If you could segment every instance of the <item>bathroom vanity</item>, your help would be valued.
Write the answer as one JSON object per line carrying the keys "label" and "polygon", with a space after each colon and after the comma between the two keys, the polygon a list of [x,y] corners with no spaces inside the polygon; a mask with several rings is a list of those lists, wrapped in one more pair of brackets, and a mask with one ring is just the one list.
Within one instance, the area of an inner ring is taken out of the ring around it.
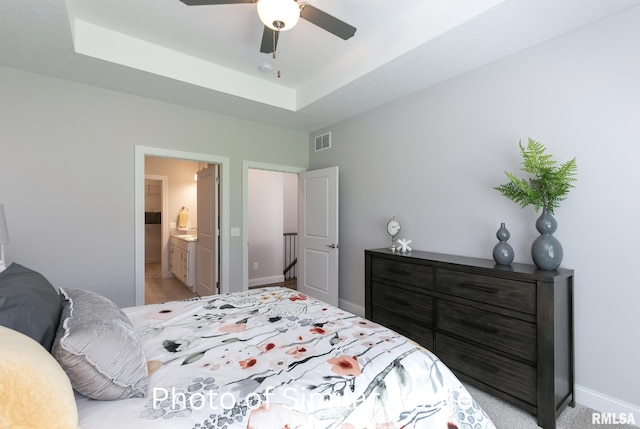
{"label": "bathroom vanity", "polygon": [[192,292],[196,293],[196,247],[197,237],[194,235],[188,235],[172,235],[170,243],[170,269],[172,274],[189,288]]}

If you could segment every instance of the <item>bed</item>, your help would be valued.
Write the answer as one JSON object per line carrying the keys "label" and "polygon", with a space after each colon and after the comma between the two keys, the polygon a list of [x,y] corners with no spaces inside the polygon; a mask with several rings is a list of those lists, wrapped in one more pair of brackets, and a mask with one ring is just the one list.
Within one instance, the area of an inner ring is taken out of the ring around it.
{"label": "bed", "polygon": [[[493,423],[457,378],[436,356],[412,341],[382,326],[290,289],[269,287],[238,293],[120,309],[104,298],[90,291],[62,289],[63,307],[51,351],[67,374],[73,386],[80,429],[93,429],[316,428],[362,429],[367,428],[494,428]],[[90,348],[65,357],[63,349],[74,349],[67,343],[75,336],[74,330],[85,330],[78,347]],[[103,368],[88,375],[85,367],[88,354],[102,361]],[[115,319],[122,321],[109,326],[104,323]],[[116,375],[100,378],[110,371]],[[95,309],[105,306],[107,313]]]}

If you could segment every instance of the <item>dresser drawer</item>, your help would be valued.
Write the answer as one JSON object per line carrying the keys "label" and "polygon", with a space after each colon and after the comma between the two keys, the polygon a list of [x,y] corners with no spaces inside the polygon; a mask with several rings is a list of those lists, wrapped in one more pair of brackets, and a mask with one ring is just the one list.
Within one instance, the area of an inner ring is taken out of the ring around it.
{"label": "dresser drawer", "polygon": [[504,392],[512,396],[535,406],[537,401],[537,395],[536,368],[532,366],[513,360],[487,350],[447,336],[436,332],[436,354],[449,368]]}
{"label": "dresser drawer", "polygon": [[411,289],[418,291],[426,289],[433,290],[433,267],[403,261],[393,260],[382,258],[375,258],[372,264],[372,278],[374,281],[379,280],[384,280],[393,283],[400,283]]}
{"label": "dresser drawer", "polygon": [[574,287],[573,270],[561,268],[554,271],[539,270],[533,265],[515,263],[508,267],[496,265],[493,260],[412,250],[407,256],[384,248],[365,250],[365,313],[367,317],[429,348],[463,380],[472,381],[480,387],[536,415],[538,424],[547,429],[556,429],[555,418],[566,406],[574,404],[573,291]]}
{"label": "dresser drawer", "polygon": [[433,298],[416,292],[376,282],[372,282],[372,292],[375,304],[386,309],[388,311],[399,315],[405,319],[411,319],[431,327],[433,318]]}
{"label": "dresser drawer", "polygon": [[423,324],[416,323],[398,314],[391,313],[380,307],[374,306],[372,310],[372,320],[390,329],[415,341],[424,347],[430,350],[433,350],[433,331]]}
{"label": "dresser drawer", "polygon": [[503,352],[532,362],[536,362],[536,328],[535,324],[444,300],[439,299],[436,304],[436,319],[435,326],[438,331],[445,331],[460,337],[468,339]]}
{"label": "dresser drawer", "polygon": [[436,269],[435,290],[445,293],[514,310],[536,315],[536,288],[534,283],[507,279],[444,269]]}

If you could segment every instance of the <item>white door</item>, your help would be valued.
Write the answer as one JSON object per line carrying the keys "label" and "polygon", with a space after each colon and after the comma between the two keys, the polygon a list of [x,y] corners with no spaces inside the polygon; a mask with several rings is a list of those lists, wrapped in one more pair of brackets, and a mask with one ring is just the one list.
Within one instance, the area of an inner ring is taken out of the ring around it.
{"label": "white door", "polygon": [[324,169],[305,172],[300,174],[299,187],[299,247],[300,271],[298,279],[298,291],[324,301],[338,307],[338,261],[339,257],[338,238],[338,166]]}
{"label": "white door", "polygon": [[218,165],[211,164],[206,168],[199,171],[197,177],[197,193],[198,241],[196,247],[196,293],[201,296],[217,294],[217,272],[218,236],[218,198],[217,191]]}

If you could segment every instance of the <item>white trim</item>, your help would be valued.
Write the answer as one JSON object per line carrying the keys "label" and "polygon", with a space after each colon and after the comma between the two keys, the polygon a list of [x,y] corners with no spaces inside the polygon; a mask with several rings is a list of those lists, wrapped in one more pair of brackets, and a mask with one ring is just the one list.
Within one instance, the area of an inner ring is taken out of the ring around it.
{"label": "white trim", "polygon": [[575,388],[576,402],[600,412],[622,414],[633,414],[637,422],[640,421],[640,406],[634,405],[593,390],[583,386],[575,384]]}
{"label": "white trim", "polygon": [[283,283],[284,281],[284,275],[274,275],[276,276],[265,277],[250,279],[249,282],[249,287],[268,285],[278,283]]}
{"label": "white trim", "polygon": [[247,291],[249,286],[248,275],[249,268],[248,259],[248,236],[247,232],[248,226],[248,169],[255,169],[298,174],[307,170],[304,168],[280,165],[257,162],[244,160],[243,163],[243,209],[242,230],[243,254],[243,261],[242,265],[243,275],[243,291]]}
{"label": "white trim", "polygon": [[220,176],[222,197],[220,235],[221,246],[220,279],[220,287],[221,293],[228,293],[230,288],[229,281],[229,238],[230,194],[229,190],[230,162],[228,157],[194,153],[135,145],[135,219],[134,223],[135,241],[135,278],[134,305],[144,305],[144,188],[145,166],[145,156],[151,156],[178,159],[183,159],[222,165]]}
{"label": "white trim", "polygon": [[89,22],[79,18],[70,13],[69,17],[72,23],[74,48],[76,53],[118,64],[206,88],[292,111],[297,111],[297,90],[281,84],[273,79],[265,79],[249,73],[239,73],[232,69],[137,38]]}

